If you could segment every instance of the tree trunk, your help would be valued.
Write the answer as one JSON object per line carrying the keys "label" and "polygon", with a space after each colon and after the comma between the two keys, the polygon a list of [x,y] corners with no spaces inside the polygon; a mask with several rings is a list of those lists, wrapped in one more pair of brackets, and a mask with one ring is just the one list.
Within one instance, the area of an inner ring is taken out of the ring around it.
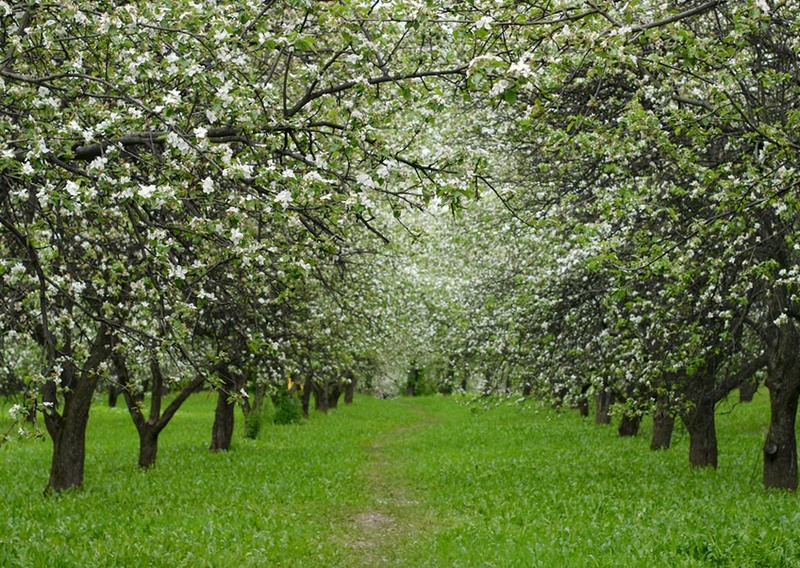
{"label": "tree trunk", "polygon": [[674,430],[675,418],[664,406],[657,405],[656,409],[653,415],[653,428],[650,447],[653,450],[668,449],[671,444],[672,435]]}
{"label": "tree trunk", "polygon": [[753,398],[759,387],[759,381],[749,381],[741,386],[739,389],[739,398],[740,402],[751,402]]}
{"label": "tree trunk", "polygon": [[209,449],[212,451],[226,451],[230,449],[234,429],[235,403],[229,399],[229,393],[227,388],[223,388],[218,391],[218,398],[215,413],[215,418],[212,430],[212,441]]}
{"label": "tree trunk", "polygon": [[619,437],[632,437],[637,435],[641,421],[641,416],[624,414],[622,417],[618,430]]}
{"label": "tree trunk", "polygon": [[795,428],[800,392],[800,361],[797,354],[800,349],[800,333],[792,322],[773,328],[767,351],[768,357],[767,377],[765,383],[769,390],[771,411],[769,428],[764,445],[763,481],[765,488],[776,488],[796,491],[798,484],[797,448]]}
{"label": "tree trunk", "polygon": [[764,456],[763,477],[763,483],[766,488],[777,488],[795,491],[798,485],[798,475],[796,433],[795,427],[798,404],[797,394],[774,387],[770,389],[770,404],[771,412],[769,429],[763,449]]}
{"label": "tree trunk", "polygon": [[149,429],[145,432],[140,432],[139,459],[138,466],[144,469],[149,469],[155,466],[157,454],[159,431],[155,431],[155,429]]}
{"label": "tree trunk", "polygon": [[326,413],[328,409],[328,402],[327,383],[319,384],[316,382],[313,383],[313,393],[315,406],[315,410],[321,412]]}
{"label": "tree trunk", "polygon": [[610,407],[612,403],[612,394],[607,389],[603,389],[596,395],[596,409],[595,422],[598,424],[610,424],[611,420],[610,411]]}
{"label": "tree trunk", "polygon": [[305,380],[301,400],[301,405],[303,417],[307,419],[309,418],[309,414],[310,400],[314,387],[314,383],[310,376]]}
{"label": "tree trunk", "polygon": [[55,410],[56,398],[56,387],[52,382],[47,385],[42,399],[52,405],[45,412],[45,424],[53,443],[53,450],[50,475],[45,491],[45,495],[73,488],[82,488],[83,484],[85,459],[85,437],[92,400],[99,381],[98,366],[108,358],[111,340],[111,332],[105,325],[101,324],[84,367],[79,371],[73,367],[65,372],[71,376],[65,382],[70,388],[64,395],[64,407],[61,415]]}
{"label": "tree trunk", "polygon": [[578,402],[578,407],[581,417],[589,417],[589,403],[588,399],[583,395]]}
{"label": "tree trunk", "polygon": [[109,383],[108,396],[108,406],[111,408],[116,408],[118,396],[120,392],[119,386],[114,382]]}
{"label": "tree trunk", "polygon": [[[83,484],[85,457],[85,435],[88,422],[91,399],[89,388],[83,387],[84,394],[78,395],[76,390],[65,405],[64,413],[53,439],[53,450],[50,475],[45,493],[58,492],[72,488],[81,488]],[[85,382],[83,378],[78,382]]]}
{"label": "tree trunk", "polygon": [[332,383],[328,385],[327,400],[327,404],[329,409],[334,409],[338,408],[338,402],[343,390],[341,381],[337,381]]}
{"label": "tree trunk", "polygon": [[695,407],[683,415],[682,419],[690,438],[689,460],[692,467],[717,467],[718,453],[717,440],[715,428],[715,405],[713,401],[707,400],[696,401]]}
{"label": "tree trunk", "polygon": [[349,381],[346,386],[344,394],[344,400],[345,404],[352,404],[353,402],[356,389],[357,382],[357,378],[352,374],[348,377]]}
{"label": "tree trunk", "polygon": [[197,375],[172,401],[162,415],[161,408],[163,388],[163,378],[159,363],[154,357],[151,361],[150,367],[154,385],[151,400],[150,419],[145,421],[138,395],[131,394],[134,386],[132,382],[124,356],[119,353],[113,353],[112,358],[121,386],[121,391],[131,417],[139,435],[139,467],[146,469],[154,467],[156,462],[158,445],[158,437],[180,407],[190,395],[200,389],[205,381],[203,375]]}

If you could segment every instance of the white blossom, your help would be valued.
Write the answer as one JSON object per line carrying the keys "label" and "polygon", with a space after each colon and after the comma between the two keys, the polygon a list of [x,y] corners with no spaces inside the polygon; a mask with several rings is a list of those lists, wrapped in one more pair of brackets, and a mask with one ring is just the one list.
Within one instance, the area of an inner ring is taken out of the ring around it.
{"label": "white blossom", "polygon": [[285,189],[279,193],[274,197],[275,202],[280,203],[285,210],[290,204],[293,200],[292,194],[289,189]]}
{"label": "white blossom", "polygon": [[86,288],[86,284],[82,282],[78,281],[73,281],[70,285],[70,289],[71,293],[75,296],[80,296]]}
{"label": "white blossom", "polygon": [[782,313],[775,319],[773,323],[777,326],[783,326],[787,324],[788,322],[788,318],[787,314],[783,313]]}
{"label": "white blossom", "polygon": [[169,278],[173,278],[179,280],[185,280],[188,271],[185,267],[178,265],[171,265],[168,274]]}
{"label": "white blossom", "polygon": [[23,407],[19,404],[13,404],[15,405],[11,406],[8,412],[13,420],[18,420],[23,410]]}
{"label": "white blossom", "polygon": [[147,199],[152,197],[155,193],[158,188],[154,185],[144,185],[140,184],[139,187],[138,195],[143,198]]}
{"label": "white blossom", "polygon": [[66,182],[65,191],[72,197],[77,197],[79,194],[79,185],[71,180]]}
{"label": "white blossom", "polygon": [[26,270],[23,264],[18,262],[11,267],[10,272],[12,277],[18,277],[25,274]]}
{"label": "white blossom", "polygon": [[485,15],[478,20],[475,24],[476,29],[483,29],[488,31],[491,30],[491,25],[494,20],[491,16]]}
{"label": "white blossom", "polygon": [[356,175],[356,181],[361,185],[368,188],[374,189],[378,186],[373,179],[366,173],[363,172]]}
{"label": "white blossom", "polygon": [[181,95],[179,91],[174,89],[170,90],[164,98],[164,102],[166,105],[173,106],[180,104],[181,100]]}

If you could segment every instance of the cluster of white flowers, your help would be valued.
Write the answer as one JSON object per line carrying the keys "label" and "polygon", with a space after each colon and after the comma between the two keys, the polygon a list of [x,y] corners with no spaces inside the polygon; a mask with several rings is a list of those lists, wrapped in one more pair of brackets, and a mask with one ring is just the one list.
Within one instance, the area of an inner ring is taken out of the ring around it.
{"label": "cluster of white flowers", "polygon": [[361,172],[356,175],[356,181],[360,186],[365,187],[371,189],[375,189],[378,187],[376,183],[369,174],[365,173],[366,172]]}
{"label": "cluster of white flowers", "polygon": [[193,151],[192,147],[189,144],[183,137],[173,131],[167,134],[166,141],[167,146],[174,148],[181,154],[184,155],[192,153]]}
{"label": "cluster of white flowers", "polygon": [[754,0],[754,3],[756,6],[763,14],[768,15],[771,13],[771,9],[767,1],[768,0]]}
{"label": "cluster of white flowers", "polygon": [[479,20],[475,22],[475,28],[479,30],[483,30],[490,31],[492,28],[492,24],[495,20],[489,15],[483,15]]}
{"label": "cluster of white flowers", "polygon": [[285,211],[293,201],[292,192],[288,189],[284,189],[275,196],[274,201],[278,203],[282,206]]}
{"label": "cluster of white flowers", "polygon": [[188,273],[188,269],[182,266],[171,264],[169,268],[168,275],[170,279],[184,280]]}
{"label": "cluster of white flowers", "polygon": [[24,409],[21,404],[15,404],[11,406],[8,412],[12,419],[15,421],[19,420],[22,416]]}
{"label": "cluster of white flowers", "polygon": [[244,233],[238,228],[234,227],[230,233],[230,239],[235,246],[239,246],[244,237]]}

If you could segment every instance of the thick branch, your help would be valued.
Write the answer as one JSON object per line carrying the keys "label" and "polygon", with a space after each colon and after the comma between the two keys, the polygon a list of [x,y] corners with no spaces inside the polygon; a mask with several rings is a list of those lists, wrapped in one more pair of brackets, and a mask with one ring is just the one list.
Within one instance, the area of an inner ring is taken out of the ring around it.
{"label": "thick branch", "polygon": [[156,433],[160,432],[168,423],[183,403],[190,395],[199,390],[205,382],[205,375],[199,374],[185,387],[184,387],[176,397],[168,406],[161,417],[155,422],[154,427]]}
{"label": "thick branch", "polygon": [[674,15],[657,21],[632,27],[632,32],[637,32],[668,25],[693,16],[698,15],[713,9],[721,4],[726,0],[711,0],[696,7]]}
{"label": "thick branch", "polygon": [[727,377],[717,386],[711,396],[715,402],[719,402],[729,393],[743,384],[757,372],[767,365],[767,356],[763,353],[761,356],[744,364],[738,372]]}
{"label": "thick branch", "polygon": [[422,71],[398,75],[383,75],[376,77],[366,79],[366,81],[349,81],[328,87],[320,90],[307,92],[294,106],[285,111],[285,117],[289,118],[295,115],[310,102],[327,95],[339,93],[345,91],[354,87],[360,83],[365,82],[370,85],[377,85],[385,83],[432,77],[441,77],[453,75],[465,75],[468,66],[464,65],[462,66],[450,69],[429,71]]}

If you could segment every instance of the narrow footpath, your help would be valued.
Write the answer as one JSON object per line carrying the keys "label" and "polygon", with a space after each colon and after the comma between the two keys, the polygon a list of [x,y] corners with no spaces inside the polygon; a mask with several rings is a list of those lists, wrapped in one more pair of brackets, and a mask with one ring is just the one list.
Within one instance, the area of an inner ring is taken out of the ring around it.
{"label": "narrow footpath", "polygon": [[372,507],[356,512],[349,520],[352,527],[351,538],[345,545],[353,552],[354,566],[372,567],[397,565],[399,560],[398,553],[402,548],[402,543],[410,541],[424,529],[423,522],[425,517],[411,487],[394,473],[397,469],[392,462],[391,447],[417,431],[432,426],[437,420],[430,413],[416,406],[411,409],[419,418],[413,425],[405,426],[381,433],[367,447],[368,459],[364,475],[365,482],[364,491],[371,495]]}

